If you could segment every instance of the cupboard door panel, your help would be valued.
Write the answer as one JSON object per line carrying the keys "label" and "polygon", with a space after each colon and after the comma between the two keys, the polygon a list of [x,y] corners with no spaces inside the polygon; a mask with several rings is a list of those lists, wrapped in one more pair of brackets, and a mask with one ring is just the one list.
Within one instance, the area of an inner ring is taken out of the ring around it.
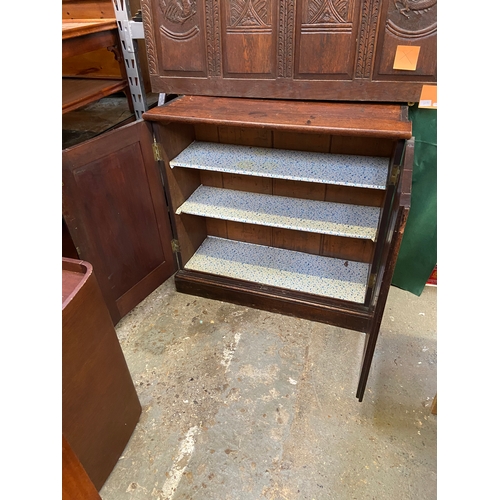
{"label": "cupboard door panel", "polygon": [[297,4],[296,52],[295,61],[296,66],[295,73],[296,78],[310,78],[319,79],[336,77],[345,79],[352,78],[354,66],[360,0],[305,0]]}
{"label": "cupboard door panel", "polygon": [[149,65],[151,74],[167,75],[172,77],[181,76],[187,76],[198,77],[207,75],[207,63],[205,23],[205,16],[203,11],[202,2],[194,0],[181,2],[174,0],[166,0],[162,1],[151,2],[147,5],[144,13],[145,19],[154,18],[155,28],[153,35],[157,61],[153,68]]}
{"label": "cupboard door panel", "polygon": [[63,151],[63,215],[80,258],[91,263],[111,315],[115,323],[176,271],[170,243],[172,238],[165,199],[159,171],[153,157],[150,135],[145,122],[137,122]]}
{"label": "cupboard door panel", "polygon": [[[375,68],[373,74],[373,80],[380,80],[435,81],[437,74],[436,54],[437,48],[437,0],[420,0],[416,1],[400,0],[386,0],[382,14],[382,19],[386,19],[380,34],[377,45]],[[419,53],[415,70],[402,70],[393,68],[397,45],[419,47]]]}
{"label": "cupboard door panel", "polygon": [[253,77],[274,78],[276,73],[276,30],[275,13],[277,0],[233,0],[229,2],[222,2],[222,42],[224,58],[224,77],[238,77],[249,75]]}

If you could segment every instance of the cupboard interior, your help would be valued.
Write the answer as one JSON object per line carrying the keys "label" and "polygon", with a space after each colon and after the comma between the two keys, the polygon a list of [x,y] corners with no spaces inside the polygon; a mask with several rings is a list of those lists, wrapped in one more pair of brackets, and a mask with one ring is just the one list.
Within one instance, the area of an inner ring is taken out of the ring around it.
{"label": "cupboard interior", "polygon": [[155,136],[163,152],[170,216],[173,220],[174,232],[180,248],[179,253],[180,267],[184,268],[208,236],[294,251],[314,255],[349,261],[369,264],[373,261],[377,237],[369,239],[314,232],[180,213],[179,209],[200,186],[283,197],[379,208],[381,214],[387,193],[386,189],[377,189],[275,178],[170,166],[169,161],[174,159],[194,141],[301,151],[386,158],[388,172],[391,159],[395,153],[396,140],[388,138],[368,137],[353,137],[329,134],[315,134],[284,131],[262,128],[249,128],[208,124],[154,123]]}

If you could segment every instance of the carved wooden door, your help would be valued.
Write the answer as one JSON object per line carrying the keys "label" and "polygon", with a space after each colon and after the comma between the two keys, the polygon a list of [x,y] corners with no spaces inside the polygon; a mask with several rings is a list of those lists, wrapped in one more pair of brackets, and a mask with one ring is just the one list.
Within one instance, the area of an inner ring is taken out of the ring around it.
{"label": "carved wooden door", "polygon": [[[422,84],[436,82],[437,0],[142,0],[143,17],[150,75],[154,93],[189,94],[293,99],[385,101],[415,101],[419,99]],[[415,69],[393,69],[397,47],[419,47]]]}

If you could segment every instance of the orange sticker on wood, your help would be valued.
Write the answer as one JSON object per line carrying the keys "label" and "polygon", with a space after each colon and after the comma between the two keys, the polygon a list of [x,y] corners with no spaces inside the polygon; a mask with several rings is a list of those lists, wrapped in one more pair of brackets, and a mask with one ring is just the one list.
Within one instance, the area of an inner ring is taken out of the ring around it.
{"label": "orange sticker on wood", "polygon": [[393,69],[414,71],[416,68],[420,50],[420,46],[408,46],[398,45],[395,56],[393,67]]}
{"label": "orange sticker on wood", "polygon": [[419,108],[437,109],[437,85],[423,85],[419,102]]}

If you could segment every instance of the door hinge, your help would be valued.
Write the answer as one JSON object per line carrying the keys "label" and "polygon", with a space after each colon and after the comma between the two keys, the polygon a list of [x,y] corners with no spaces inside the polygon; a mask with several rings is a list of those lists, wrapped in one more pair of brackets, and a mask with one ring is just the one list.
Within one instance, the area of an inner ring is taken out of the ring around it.
{"label": "door hinge", "polygon": [[376,274],[372,273],[369,278],[368,283],[368,288],[373,288],[375,286],[376,278]]}
{"label": "door hinge", "polygon": [[161,150],[159,145],[156,141],[156,139],[154,136],[154,141],[152,145],[153,152],[155,161],[163,161],[163,158]]}
{"label": "door hinge", "polygon": [[171,242],[172,251],[175,253],[179,253],[180,251],[180,245],[178,240],[176,239],[172,239]]}
{"label": "door hinge", "polygon": [[400,172],[400,168],[398,165],[394,165],[392,169],[390,178],[389,183],[391,185],[395,185],[397,181]]}

